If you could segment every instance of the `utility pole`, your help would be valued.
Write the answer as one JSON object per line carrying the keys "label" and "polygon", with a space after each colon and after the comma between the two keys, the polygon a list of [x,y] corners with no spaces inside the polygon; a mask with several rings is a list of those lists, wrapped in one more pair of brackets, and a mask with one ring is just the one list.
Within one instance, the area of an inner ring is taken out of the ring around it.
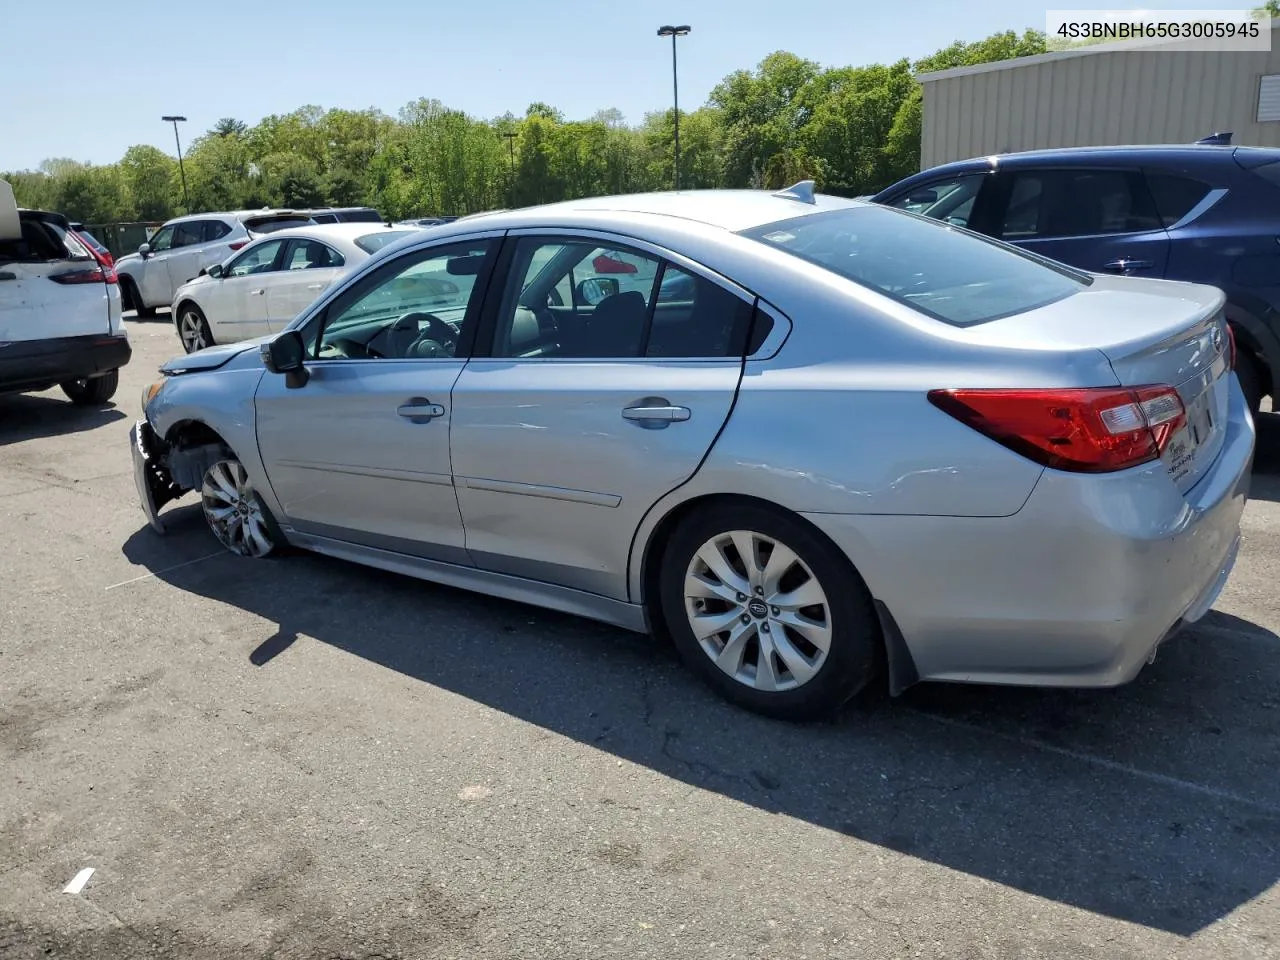
{"label": "utility pole", "polygon": [[674,189],[679,190],[679,160],[680,156],[679,141],[678,75],[677,68],[677,49],[676,42],[678,37],[687,36],[691,31],[691,27],[687,25],[662,25],[657,32],[658,37],[671,37],[672,46],[674,128]]}

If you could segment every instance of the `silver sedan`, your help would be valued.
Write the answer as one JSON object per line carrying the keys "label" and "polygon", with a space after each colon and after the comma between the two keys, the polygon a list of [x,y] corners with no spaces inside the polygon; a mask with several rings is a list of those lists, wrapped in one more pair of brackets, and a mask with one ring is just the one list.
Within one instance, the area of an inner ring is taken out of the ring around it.
{"label": "silver sedan", "polygon": [[1130,681],[1170,633],[1207,612],[1233,567],[1255,435],[1235,374],[1220,291],[1191,284],[1089,275],[910,213],[819,195],[804,183],[782,193],[719,191],[603,198],[479,216],[398,241],[342,279],[277,335],[176,358],[144,396],[145,416],[131,432],[138,490],[152,527],[163,532],[165,503],[195,490],[212,533],[232,552],[256,559],[289,544],[408,575],[562,610],[640,631],[664,627],[690,665],[729,700],[775,717],[808,718],[833,711],[883,672],[894,693],[923,679],[1099,687]]}

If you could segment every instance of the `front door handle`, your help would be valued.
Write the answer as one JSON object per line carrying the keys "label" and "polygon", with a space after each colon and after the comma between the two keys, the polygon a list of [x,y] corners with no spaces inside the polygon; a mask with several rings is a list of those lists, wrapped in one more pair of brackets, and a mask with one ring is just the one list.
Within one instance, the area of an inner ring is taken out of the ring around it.
{"label": "front door handle", "polygon": [[308,284],[306,288],[310,290],[316,290],[320,289],[325,285],[322,283],[316,283],[312,284]]}
{"label": "front door handle", "polygon": [[249,295],[265,295],[265,289],[257,289],[249,291]]}
{"label": "front door handle", "polygon": [[430,401],[426,398],[414,397],[404,403],[397,408],[397,414],[413,423],[426,423],[445,414],[445,408],[441,405]]}
{"label": "front door handle", "polygon": [[1123,273],[1129,273],[1133,271],[1150,269],[1155,266],[1154,261],[1120,258],[1108,262],[1103,265],[1103,269],[1110,272]]}
{"label": "front door handle", "polygon": [[646,398],[637,404],[623,409],[622,417],[642,427],[650,429],[664,428],[675,422],[688,421],[692,412],[686,407],[673,405],[663,398],[654,398]]}
{"label": "front door handle", "polygon": [[0,271],[0,281],[15,281],[18,276],[14,273],[9,271]]}

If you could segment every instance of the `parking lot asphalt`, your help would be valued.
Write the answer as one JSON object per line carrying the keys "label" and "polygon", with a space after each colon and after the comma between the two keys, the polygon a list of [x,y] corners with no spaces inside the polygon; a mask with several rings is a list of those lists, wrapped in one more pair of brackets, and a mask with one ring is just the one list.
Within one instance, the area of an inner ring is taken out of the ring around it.
{"label": "parking lot asphalt", "polygon": [[[57,392],[0,399],[0,958],[366,959],[462,957],[1218,958],[1280,957],[1280,604],[1280,415],[1262,415],[1257,469],[1240,562],[1214,612],[1168,644],[1133,685],[1092,692],[921,685],[896,700],[874,695],[831,724],[793,727],[732,709],[690,678],[662,643],[588,622],[299,553],[259,562],[222,554],[189,497],[170,509],[170,535],[151,533],[136,502],[126,435],[158,364],[181,349],[165,315],[128,324],[135,352],[111,409],[75,409]],[[61,891],[85,867],[95,871],[79,894]]]}

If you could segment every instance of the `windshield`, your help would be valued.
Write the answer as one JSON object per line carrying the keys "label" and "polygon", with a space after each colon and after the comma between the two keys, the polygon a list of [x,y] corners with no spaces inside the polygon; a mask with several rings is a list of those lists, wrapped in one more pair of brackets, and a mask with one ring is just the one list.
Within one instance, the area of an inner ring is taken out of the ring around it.
{"label": "windshield", "polygon": [[776,247],[952,325],[969,326],[1032,310],[1076,293],[1091,282],[1088,275],[969,232],[921,217],[875,205],[809,215],[742,231],[743,235]]}
{"label": "windshield", "polygon": [[361,249],[371,254],[396,241],[417,231],[389,231],[366,235],[355,239],[354,243]]}

